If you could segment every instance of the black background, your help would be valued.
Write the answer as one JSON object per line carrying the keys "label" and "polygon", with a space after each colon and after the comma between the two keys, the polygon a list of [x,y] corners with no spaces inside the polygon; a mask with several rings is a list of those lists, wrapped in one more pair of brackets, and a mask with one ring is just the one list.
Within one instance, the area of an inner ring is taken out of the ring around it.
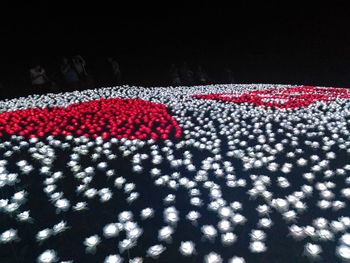
{"label": "black background", "polygon": [[349,87],[350,43],[349,29],[350,21],[349,5],[344,1],[308,4],[295,2],[264,2],[236,1],[228,5],[215,3],[191,5],[180,2],[169,2],[157,5],[145,2],[142,6],[136,2],[129,2],[129,7],[123,7],[119,1],[109,6],[98,2],[86,3],[72,7],[72,3],[62,4],[58,7],[47,5],[23,6],[1,10],[7,16],[1,20],[1,73],[0,78],[7,88],[18,88],[19,95],[25,87],[29,87],[28,69],[32,63],[41,63],[50,73],[58,71],[61,57],[79,54],[86,58],[89,70],[96,78],[104,72],[106,67],[105,56],[115,55],[119,61],[123,76],[123,84],[152,86],[170,85],[167,74],[172,62],[180,65],[186,60],[193,68],[198,64],[203,65],[216,84],[222,82],[222,73],[225,67],[231,67],[238,83],[266,83],[299,84]]}

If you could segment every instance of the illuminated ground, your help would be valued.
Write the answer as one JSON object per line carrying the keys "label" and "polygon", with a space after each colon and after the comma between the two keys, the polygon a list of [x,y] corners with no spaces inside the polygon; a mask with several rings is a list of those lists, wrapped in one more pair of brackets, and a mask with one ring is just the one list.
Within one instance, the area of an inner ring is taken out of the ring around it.
{"label": "illuminated ground", "polygon": [[147,88],[134,87],[110,88],[44,96],[35,96],[0,102],[0,188],[0,232],[1,236],[0,257],[5,262],[126,262],[276,262],[350,262],[350,213],[348,209],[350,197],[350,137],[350,93],[345,89],[273,85],[218,85],[210,86],[163,88]]}

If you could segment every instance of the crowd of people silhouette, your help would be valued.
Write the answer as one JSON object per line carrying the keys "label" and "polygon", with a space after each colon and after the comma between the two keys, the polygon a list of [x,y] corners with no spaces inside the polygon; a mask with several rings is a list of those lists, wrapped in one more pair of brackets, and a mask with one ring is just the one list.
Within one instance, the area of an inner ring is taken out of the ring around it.
{"label": "crowd of people silhouette", "polygon": [[[29,91],[18,95],[37,94],[42,94],[50,92],[61,92],[88,89],[104,86],[114,86],[131,84],[123,76],[119,62],[116,57],[108,56],[101,59],[102,63],[96,63],[96,60],[89,61],[81,55],[77,54],[70,57],[64,56],[50,67],[44,63],[38,62],[34,62],[27,68],[29,75],[26,77],[25,86],[20,90]],[[232,72],[229,68],[224,69],[220,77],[212,77],[202,65],[189,63],[185,61],[181,64],[172,63],[167,71],[160,72],[159,82],[158,86],[166,85],[167,86],[182,86],[205,85],[216,83],[235,83]],[[0,90],[2,99],[6,99],[12,86],[12,82],[3,83],[0,78]],[[129,79],[140,79],[144,76],[139,76],[136,69],[131,75],[129,71]],[[99,68],[99,70],[92,70],[92,68]],[[13,74],[18,74],[14,71]],[[30,89],[26,89],[30,86]]]}

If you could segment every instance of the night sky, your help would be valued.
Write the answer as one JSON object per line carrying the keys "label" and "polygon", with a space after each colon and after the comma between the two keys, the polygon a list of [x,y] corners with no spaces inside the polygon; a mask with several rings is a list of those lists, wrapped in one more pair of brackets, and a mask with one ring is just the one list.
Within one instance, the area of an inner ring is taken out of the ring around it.
{"label": "night sky", "polygon": [[6,86],[21,87],[28,84],[28,67],[35,62],[39,62],[45,67],[53,72],[57,71],[61,57],[79,54],[86,58],[90,71],[97,75],[104,71],[106,55],[114,55],[119,61],[125,84],[136,85],[156,86],[169,84],[166,74],[172,62],[180,66],[185,60],[193,67],[201,63],[215,81],[220,83],[223,70],[226,66],[232,69],[238,83],[266,83],[299,84],[350,87],[350,6],[343,1],[305,6],[294,1],[290,4],[252,4],[236,4],[229,6],[200,5],[194,8],[190,8],[180,2],[163,6],[158,11],[157,6],[120,8],[99,8],[96,2],[94,12],[88,11],[69,12],[64,10],[55,12],[33,7],[24,16],[16,15],[2,20],[1,80]]}

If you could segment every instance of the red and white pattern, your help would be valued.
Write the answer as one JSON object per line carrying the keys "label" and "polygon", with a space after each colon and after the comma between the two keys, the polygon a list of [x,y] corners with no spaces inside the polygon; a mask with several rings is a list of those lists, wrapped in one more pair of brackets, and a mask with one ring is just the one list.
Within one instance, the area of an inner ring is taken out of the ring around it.
{"label": "red and white pattern", "polygon": [[326,262],[350,262],[350,215],[348,211],[350,199],[350,97],[347,89],[302,86],[258,85],[218,85],[191,87],[161,88],[117,87],[0,101],[0,221],[0,256],[6,262],[20,261],[45,263],[62,262],[140,262],[151,259],[163,262],[298,262],[322,259]]}
{"label": "red and white pattern", "polygon": [[249,103],[258,106],[263,106],[282,109],[287,108],[293,108],[306,107],[317,101],[327,102],[328,101],[333,101],[337,99],[350,99],[350,94],[349,90],[342,88],[323,88],[311,86],[302,86],[300,87],[288,87],[273,89],[259,90],[255,90],[244,93],[220,93],[201,95],[194,95],[194,98],[203,99],[218,100],[226,102],[231,102],[239,104],[244,103]]}

